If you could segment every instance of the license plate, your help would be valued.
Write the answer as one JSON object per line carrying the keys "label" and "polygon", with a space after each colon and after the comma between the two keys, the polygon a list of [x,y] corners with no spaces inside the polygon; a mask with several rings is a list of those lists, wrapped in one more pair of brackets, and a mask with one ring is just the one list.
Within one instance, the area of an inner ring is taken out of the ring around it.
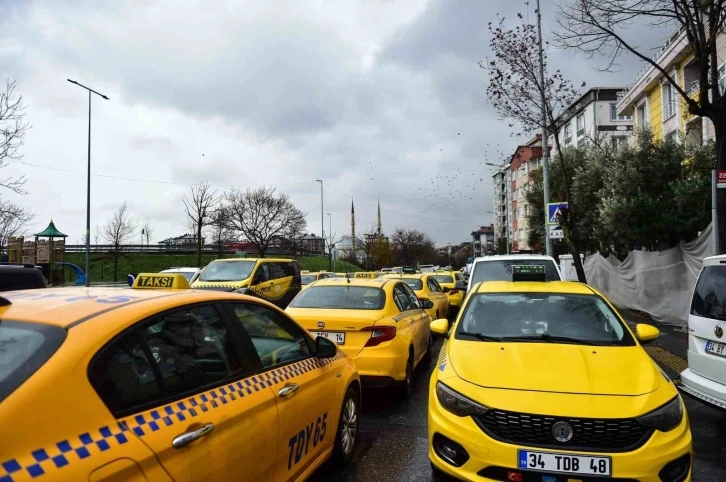
{"label": "license plate", "polygon": [[726,357],[726,344],[716,342],[712,341],[707,341],[705,348],[706,352]]}
{"label": "license plate", "polygon": [[544,452],[538,452],[526,450],[518,450],[518,466],[520,470],[527,470],[567,474],[611,476],[611,457],[605,457]]}
{"label": "license plate", "polygon": [[322,332],[312,331],[311,334],[315,339],[319,336],[329,339],[342,346],[345,342],[345,332]]}

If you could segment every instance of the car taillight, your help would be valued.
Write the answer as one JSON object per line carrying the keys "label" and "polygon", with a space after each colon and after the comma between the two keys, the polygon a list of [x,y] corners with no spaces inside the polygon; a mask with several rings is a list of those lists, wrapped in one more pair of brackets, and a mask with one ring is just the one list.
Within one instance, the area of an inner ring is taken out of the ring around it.
{"label": "car taillight", "polygon": [[389,341],[395,338],[396,334],[396,328],[391,326],[380,326],[378,327],[372,326],[361,329],[361,331],[367,331],[371,332],[371,336],[364,346],[365,347],[373,347],[377,346],[386,341]]}

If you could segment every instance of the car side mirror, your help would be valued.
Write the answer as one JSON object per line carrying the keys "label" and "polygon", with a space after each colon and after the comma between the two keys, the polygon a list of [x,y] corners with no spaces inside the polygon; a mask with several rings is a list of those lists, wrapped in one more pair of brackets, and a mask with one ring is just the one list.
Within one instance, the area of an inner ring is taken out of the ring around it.
{"label": "car side mirror", "polygon": [[443,287],[442,289],[444,293],[448,293],[450,290],[451,289],[447,287]]}
{"label": "car side mirror", "polygon": [[449,323],[447,319],[438,319],[431,322],[430,327],[430,331],[438,335],[447,335],[449,328]]}
{"label": "car side mirror", "polygon": [[655,327],[651,325],[645,324],[637,324],[635,328],[636,328],[636,337],[641,344],[646,344],[651,342],[655,340],[659,335],[659,330]]}
{"label": "car side mirror", "polygon": [[467,287],[467,282],[459,280],[461,281],[456,281],[455,285],[456,289],[462,291],[466,291],[468,286]]}
{"label": "car side mirror", "polygon": [[420,302],[422,306],[422,308],[426,310],[431,309],[435,306],[434,305],[433,302],[427,299],[422,299],[424,300],[420,300]]}
{"label": "car side mirror", "polygon": [[315,353],[317,358],[322,358],[322,359],[334,357],[337,353],[338,348],[336,344],[328,339],[324,337],[318,336],[315,341]]}

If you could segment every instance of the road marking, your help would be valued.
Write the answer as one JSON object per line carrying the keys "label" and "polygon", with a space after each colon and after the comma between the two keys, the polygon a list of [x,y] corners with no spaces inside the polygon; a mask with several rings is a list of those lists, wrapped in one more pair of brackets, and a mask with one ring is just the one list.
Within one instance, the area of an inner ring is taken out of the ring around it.
{"label": "road marking", "polygon": [[679,374],[688,367],[687,361],[684,359],[661,347],[644,347],[647,353],[657,362],[665,365]]}

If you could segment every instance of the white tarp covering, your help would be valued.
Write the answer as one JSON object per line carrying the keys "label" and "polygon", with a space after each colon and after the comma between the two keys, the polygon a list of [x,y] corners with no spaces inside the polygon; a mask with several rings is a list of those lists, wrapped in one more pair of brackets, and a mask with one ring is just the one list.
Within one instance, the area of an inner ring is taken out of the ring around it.
{"label": "white tarp covering", "polygon": [[614,304],[622,307],[647,312],[655,321],[686,326],[692,292],[704,258],[712,255],[711,230],[710,224],[697,240],[663,251],[656,252],[646,251],[632,251],[623,262],[611,255],[606,258],[598,254],[587,257],[584,267],[588,283],[600,291]]}

